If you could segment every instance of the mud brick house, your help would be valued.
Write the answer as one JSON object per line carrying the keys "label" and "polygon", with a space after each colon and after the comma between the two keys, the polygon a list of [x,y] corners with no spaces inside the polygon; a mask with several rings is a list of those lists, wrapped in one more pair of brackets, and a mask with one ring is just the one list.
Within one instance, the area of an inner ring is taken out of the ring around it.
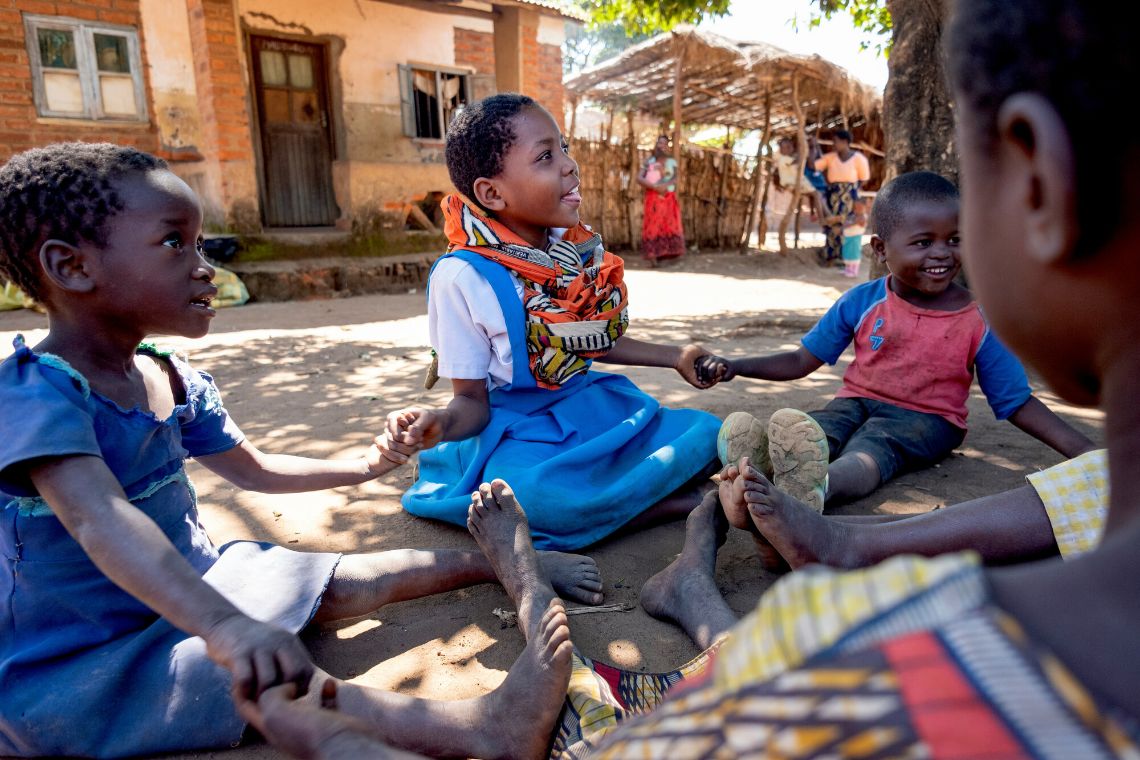
{"label": "mud brick house", "polygon": [[202,196],[210,221],[242,231],[270,228],[351,226],[353,217],[403,205],[407,200],[451,188],[443,162],[443,132],[451,114],[465,103],[497,91],[520,91],[538,99],[560,120],[563,113],[561,53],[565,22],[576,19],[552,0],[11,0],[0,6],[0,160],[29,147],[63,140],[106,141],[132,145],[162,156]]}

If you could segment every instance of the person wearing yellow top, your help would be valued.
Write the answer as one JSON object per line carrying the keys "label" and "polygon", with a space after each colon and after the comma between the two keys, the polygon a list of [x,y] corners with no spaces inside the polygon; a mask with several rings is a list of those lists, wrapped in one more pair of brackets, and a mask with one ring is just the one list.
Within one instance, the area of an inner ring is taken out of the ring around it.
{"label": "person wearing yellow top", "polygon": [[833,140],[835,151],[822,155],[818,142],[814,136],[810,139],[809,156],[815,169],[824,173],[827,181],[827,188],[823,195],[824,202],[823,225],[825,236],[825,246],[820,255],[820,264],[826,266],[840,259],[843,245],[843,228],[855,224],[855,211],[861,184],[870,178],[869,164],[865,155],[851,149],[852,134],[844,129],[834,132]]}

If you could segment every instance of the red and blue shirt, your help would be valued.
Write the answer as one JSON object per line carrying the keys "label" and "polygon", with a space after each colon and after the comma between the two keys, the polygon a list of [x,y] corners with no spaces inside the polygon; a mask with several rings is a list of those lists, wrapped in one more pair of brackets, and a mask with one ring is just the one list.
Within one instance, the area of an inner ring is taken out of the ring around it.
{"label": "red and blue shirt", "polygon": [[857,286],[845,293],[801,341],[817,359],[833,366],[853,340],[856,359],[850,363],[836,397],[859,397],[873,399],[918,412],[939,415],[959,428],[966,429],[967,401],[975,371],[981,388],[998,420],[1007,419],[1029,399],[1031,392],[1024,368],[990,330],[976,302],[954,311],[929,310],[914,306],[893,292],[886,277]]}

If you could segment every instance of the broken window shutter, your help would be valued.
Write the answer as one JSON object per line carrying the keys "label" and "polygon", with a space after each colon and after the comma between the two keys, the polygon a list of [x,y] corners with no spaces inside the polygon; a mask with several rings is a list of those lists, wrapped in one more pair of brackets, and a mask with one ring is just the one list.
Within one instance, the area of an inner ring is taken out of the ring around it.
{"label": "broken window shutter", "polygon": [[417,129],[412,79],[413,75],[411,66],[403,64],[398,64],[398,73],[401,107],[402,125],[404,136],[417,137]]}

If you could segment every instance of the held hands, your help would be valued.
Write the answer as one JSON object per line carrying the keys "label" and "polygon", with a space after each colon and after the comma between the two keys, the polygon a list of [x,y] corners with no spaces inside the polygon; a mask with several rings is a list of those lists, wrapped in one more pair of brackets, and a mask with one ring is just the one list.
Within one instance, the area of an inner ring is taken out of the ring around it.
{"label": "held hands", "polygon": [[715,385],[723,379],[731,379],[731,375],[723,377],[727,370],[728,360],[712,354],[698,344],[688,344],[682,348],[675,368],[682,377],[693,386],[700,389],[706,389]]}
{"label": "held hands", "polygon": [[386,432],[377,436],[365,456],[368,466],[368,472],[374,476],[379,476],[407,462],[410,456],[418,450],[419,446],[409,446],[392,439],[389,433]]}
{"label": "held hands", "polygon": [[416,408],[409,408],[390,413],[387,419],[387,438],[393,444],[398,444],[404,447],[410,447],[415,450],[432,448],[442,440],[446,424],[446,413],[440,410]]}
{"label": "held hands", "polygon": [[207,653],[211,660],[229,670],[233,677],[233,692],[235,701],[255,699],[268,688],[285,683],[295,683],[298,695],[305,693],[315,670],[307,651],[296,636],[281,628],[255,620],[240,613],[235,613],[217,623],[203,636],[207,645]]}
{"label": "held hands", "polygon": [[716,355],[708,354],[697,360],[697,370],[698,376],[713,383],[726,382],[731,380],[737,375],[731,360]]}

